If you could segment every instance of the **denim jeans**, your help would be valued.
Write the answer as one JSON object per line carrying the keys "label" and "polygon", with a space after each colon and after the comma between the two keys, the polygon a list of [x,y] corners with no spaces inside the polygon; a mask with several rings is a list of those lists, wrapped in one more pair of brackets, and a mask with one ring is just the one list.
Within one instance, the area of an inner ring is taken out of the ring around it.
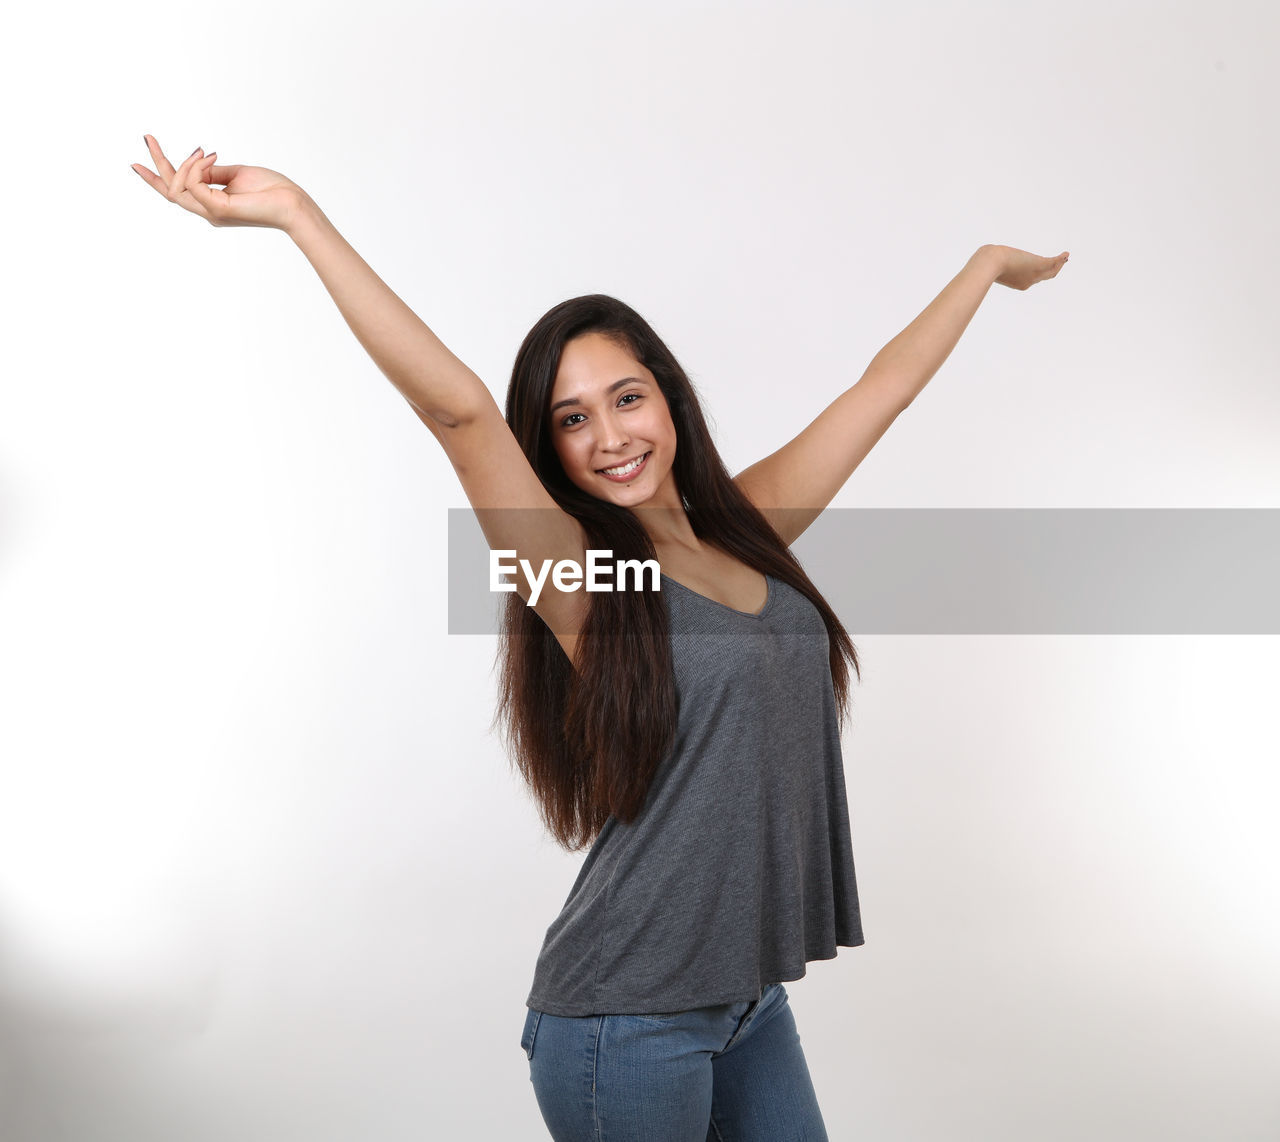
{"label": "denim jeans", "polygon": [[758,1000],[656,1015],[612,1014],[566,1018],[528,1009],[520,1044],[529,1058],[531,1080],[542,1116],[555,1142],[827,1142],[827,1136],[785,988],[778,983],[767,986]]}

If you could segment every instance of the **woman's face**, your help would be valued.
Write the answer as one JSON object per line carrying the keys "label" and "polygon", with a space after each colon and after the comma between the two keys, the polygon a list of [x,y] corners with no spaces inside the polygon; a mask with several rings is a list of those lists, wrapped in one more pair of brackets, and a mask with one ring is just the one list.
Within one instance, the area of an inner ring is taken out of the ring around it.
{"label": "woman's face", "polygon": [[550,398],[550,428],[555,450],[570,481],[597,498],[631,509],[640,505],[674,507],[683,506],[671,473],[676,449],[676,435],[668,404],[653,374],[618,343],[592,331],[565,344]]}

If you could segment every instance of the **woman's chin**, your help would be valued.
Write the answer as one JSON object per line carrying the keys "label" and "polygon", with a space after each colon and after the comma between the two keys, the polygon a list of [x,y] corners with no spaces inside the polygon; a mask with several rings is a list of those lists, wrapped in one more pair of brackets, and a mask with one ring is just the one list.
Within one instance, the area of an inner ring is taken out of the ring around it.
{"label": "woman's chin", "polygon": [[630,508],[642,505],[652,498],[652,493],[626,488],[618,489],[605,489],[604,494],[598,497],[612,503]]}

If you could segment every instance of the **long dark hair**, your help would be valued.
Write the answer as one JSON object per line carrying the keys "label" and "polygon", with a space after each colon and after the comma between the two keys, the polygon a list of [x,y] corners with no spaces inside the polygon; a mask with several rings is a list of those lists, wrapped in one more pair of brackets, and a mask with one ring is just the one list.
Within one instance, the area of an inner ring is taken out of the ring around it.
{"label": "long dark hair", "polygon": [[[516,594],[506,594],[498,652],[501,665],[496,724],[502,720],[511,756],[536,798],[543,821],[556,841],[569,852],[588,848],[610,815],[629,824],[642,809],[655,771],[672,746],[677,722],[677,702],[666,611],[658,591],[591,592],[575,649],[576,668],[544,620]],[[711,438],[693,384],[664,342],[633,308],[607,295],[591,293],[555,305],[530,330],[517,353],[506,398],[505,419],[529,461],[553,499],[584,528],[587,549],[612,550],[614,559],[657,559],[651,539],[634,512],[591,495],[569,481],[553,445],[548,408],[563,349],[574,338],[595,331],[623,347],[653,374],[669,407],[676,435],[673,475],[695,535],[758,570],[785,582],[812,601],[827,627],[833,686],[842,725],[847,711],[850,662],[861,679],[856,651],[848,633],[778,534],[732,480]]]}

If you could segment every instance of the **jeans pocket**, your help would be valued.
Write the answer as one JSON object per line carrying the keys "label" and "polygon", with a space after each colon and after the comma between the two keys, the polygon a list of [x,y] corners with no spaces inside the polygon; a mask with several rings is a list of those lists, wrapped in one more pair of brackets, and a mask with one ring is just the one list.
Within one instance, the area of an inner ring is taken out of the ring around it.
{"label": "jeans pocket", "polygon": [[532,1060],[537,1029],[542,1012],[533,1009],[529,1009],[526,1016],[520,1044],[525,1051],[528,1059]]}

